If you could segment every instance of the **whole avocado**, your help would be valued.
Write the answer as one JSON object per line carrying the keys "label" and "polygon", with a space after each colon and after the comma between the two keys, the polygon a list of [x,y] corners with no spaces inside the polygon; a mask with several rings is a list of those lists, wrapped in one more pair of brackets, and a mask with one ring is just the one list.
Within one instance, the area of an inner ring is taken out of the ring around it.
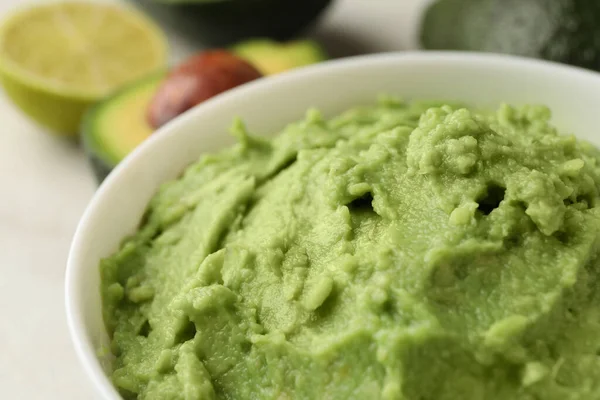
{"label": "whole avocado", "polygon": [[479,51],[503,53],[546,59],[591,69],[600,70],[600,26],[597,22],[600,18],[600,3],[596,0],[439,0],[431,5],[426,11],[421,28],[421,44],[425,49]]}
{"label": "whole avocado", "polygon": [[333,0],[176,0],[129,0],[136,4],[163,25],[167,26],[194,41],[208,47],[219,46],[226,46],[245,39],[255,37],[264,37],[276,40],[287,40],[294,37],[310,26]]}

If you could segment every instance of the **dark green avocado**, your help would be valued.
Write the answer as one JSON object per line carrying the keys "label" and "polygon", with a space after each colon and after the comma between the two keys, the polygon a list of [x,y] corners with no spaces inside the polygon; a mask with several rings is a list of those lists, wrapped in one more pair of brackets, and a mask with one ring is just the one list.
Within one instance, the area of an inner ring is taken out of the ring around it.
{"label": "dark green avocado", "polygon": [[209,47],[230,45],[238,41],[254,37],[264,37],[276,40],[288,40],[296,36],[311,25],[333,0],[130,0],[155,19],[162,25],[185,36],[190,40],[198,45]]}
{"label": "dark green avocado", "polygon": [[81,127],[81,135],[83,146],[98,182],[102,181],[119,162],[148,137],[152,134],[153,130],[147,120],[146,110],[159,85],[165,77],[165,73],[161,72],[129,85],[89,109],[84,116]]}
{"label": "dark green avocado", "polygon": [[421,44],[425,49],[479,51],[511,54],[546,59],[600,71],[600,0],[438,0],[427,9],[421,25]]}

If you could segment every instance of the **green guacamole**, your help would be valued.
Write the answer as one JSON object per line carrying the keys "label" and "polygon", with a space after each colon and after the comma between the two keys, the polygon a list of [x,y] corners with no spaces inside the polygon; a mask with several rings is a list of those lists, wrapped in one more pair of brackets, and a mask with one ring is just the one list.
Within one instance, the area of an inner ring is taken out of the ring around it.
{"label": "green guacamole", "polygon": [[272,141],[248,134],[241,122],[233,125],[239,144],[220,153],[204,155],[175,181],[164,184],[151,201],[138,233],[125,240],[119,251],[101,262],[103,310],[115,357],[112,379],[125,399],[238,400],[369,399],[432,400],[600,400],[600,195],[600,152],[588,144],[558,133],[550,123],[550,110],[537,106],[515,108],[504,104],[494,113],[428,102],[405,102],[388,98],[378,104],[354,108],[328,120],[312,109],[303,120],[289,125]]}

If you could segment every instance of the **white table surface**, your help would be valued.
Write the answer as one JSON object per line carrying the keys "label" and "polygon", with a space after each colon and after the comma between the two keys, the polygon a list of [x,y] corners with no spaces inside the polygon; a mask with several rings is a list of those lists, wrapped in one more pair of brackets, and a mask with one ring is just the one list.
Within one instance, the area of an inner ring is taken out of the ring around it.
{"label": "white table surface", "polygon": [[[95,190],[96,185],[82,151],[74,145],[51,136],[25,118],[9,103],[4,94],[0,92],[0,315],[0,399],[89,399],[93,397],[93,390],[77,361],[68,336],[63,303],[63,282],[68,249],[79,218]],[[425,0],[338,0],[320,22],[315,35],[327,42],[335,53],[377,52],[409,49],[414,47],[414,33]],[[174,62],[194,50],[174,33],[169,33],[173,50],[172,55]],[[31,0],[0,0],[0,18],[17,6],[35,2]]]}

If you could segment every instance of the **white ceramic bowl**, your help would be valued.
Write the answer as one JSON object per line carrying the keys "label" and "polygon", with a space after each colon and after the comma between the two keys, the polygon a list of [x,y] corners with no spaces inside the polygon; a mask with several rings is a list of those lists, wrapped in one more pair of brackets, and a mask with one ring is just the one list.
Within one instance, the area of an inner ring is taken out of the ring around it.
{"label": "white ceramic bowl", "polygon": [[382,92],[413,98],[461,100],[480,106],[495,106],[502,102],[515,104],[540,103],[550,106],[554,113],[554,121],[562,130],[600,144],[600,74],[550,63],[504,56],[430,52],[390,54],[352,58],[325,63],[253,82],[214,98],[186,113],[168,124],[144,143],[116,168],[99,188],[82,218],[75,235],[69,256],[66,280],[66,309],[70,331],[78,356],[101,399],[120,399],[103,370],[103,360],[97,357],[97,350],[109,342],[102,321],[99,288],[99,260],[115,251],[123,237],[135,231],[146,205],[161,183],[174,178],[202,153],[216,150],[233,142],[227,131],[234,116],[242,116],[252,132],[271,136],[287,123],[302,118],[307,108],[315,106],[328,115],[362,103],[371,103]]}

